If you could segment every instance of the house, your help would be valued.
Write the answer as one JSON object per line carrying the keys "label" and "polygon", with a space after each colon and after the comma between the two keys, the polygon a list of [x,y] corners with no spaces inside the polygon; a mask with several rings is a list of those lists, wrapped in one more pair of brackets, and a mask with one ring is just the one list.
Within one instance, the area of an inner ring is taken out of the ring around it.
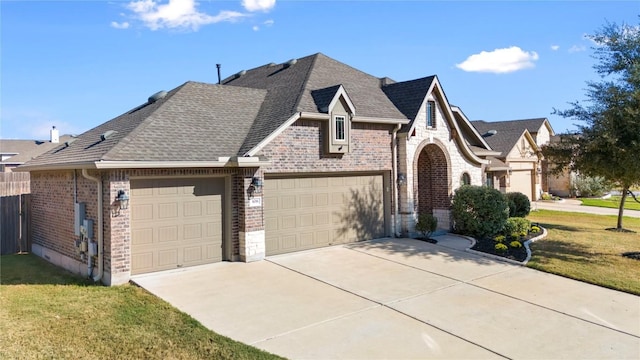
{"label": "house", "polygon": [[49,141],[41,140],[0,139],[0,172],[10,172],[15,168],[23,164],[33,158],[58,146],[60,142],[68,141],[71,137],[70,135],[59,136],[59,130],[54,126],[50,132],[50,137]]}
{"label": "house", "polygon": [[472,147],[489,150],[486,142],[469,122],[451,107],[436,75],[404,82],[375,77],[319,53],[278,64],[273,63],[236,73],[215,85],[189,81],[172,90],[157,92],[141,105],[78,136],[74,142],[63,144],[20,167],[32,174],[33,252],[59,265],[111,285],[126,283],[132,275],[222,261],[257,261],[272,255],[368,239],[412,234],[418,214],[426,211],[438,217],[440,229],[450,229],[450,197],[462,183],[483,184],[483,167],[489,162],[474,153]]}
{"label": "house", "polygon": [[542,192],[548,191],[546,171],[546,165],[542,158],[540,147],[549,142],[554,132],[547,118],[543,118],[505,121],[496,122],[476,121],[471,122],[488,144],[493,153],[484,149],[477,149],[475,153],[489,161],[489,165],[485,167],[487,186],[493,187],[504,192],[520,192],[526,195],[532,201],[538,200]]}

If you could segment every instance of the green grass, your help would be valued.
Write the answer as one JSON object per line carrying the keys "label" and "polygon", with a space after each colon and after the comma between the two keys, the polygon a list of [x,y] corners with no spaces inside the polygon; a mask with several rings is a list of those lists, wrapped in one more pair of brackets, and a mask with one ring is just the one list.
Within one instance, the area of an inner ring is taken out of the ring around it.
{"label": "green grass", "polygon": [[[603,207],[608,208],[613,208],[618,209],[620,204],[621,196],[613,196],[607,199],[591,198],[581,198],[582,205],[587,206]],[[640,203],[636,202],[630,197],[628,197],[625,202],[625,209],[634,210],[640,210]]]}
{"label": "green grass", "polygon": [[33,255],[8,255],[0,257],[0,341],[0,359],[117,359],[121,358],[136,359],[273,359],[277,357],[210,331],[194,319],[140,288],[131,285],[107,287],[93,285]]}
{"label": "green grass", "polygon": [[640,295],[640,261],[620,256],[625,252],[640,251],[640,218],[624,217],[624,227],[637,233],[626,233],[604,230],[615,226],[617,217],[576,213],[542,210],[531,212],[528,218],[533,222],[538,222],[549,231],[547,237],[532,244],[532,257],[527,266],[544,271],[634,294]]}

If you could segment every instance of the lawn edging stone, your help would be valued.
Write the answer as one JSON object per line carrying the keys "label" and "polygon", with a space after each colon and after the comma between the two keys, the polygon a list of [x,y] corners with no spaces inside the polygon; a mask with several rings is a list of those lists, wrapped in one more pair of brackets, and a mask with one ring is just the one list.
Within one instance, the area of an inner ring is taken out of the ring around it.
{"label": "lawn edging stone", "polygon": [[527,253],[526,259],[522,262],[500,256],[479,251],[471,249],[476,245],[477,240],[475,238],[463,235],[454,234],[459,237],[464,238],[471,242],[471,245],[463,251],[480,256],[496,260],[502,261],[516,265],[524,266],[528,263],[531,258],[532,254],[530,247],[530,244],[546,237],[548,233],[546,228],[538,225],[542,230],[542,234],[528,240],[523,243]]}

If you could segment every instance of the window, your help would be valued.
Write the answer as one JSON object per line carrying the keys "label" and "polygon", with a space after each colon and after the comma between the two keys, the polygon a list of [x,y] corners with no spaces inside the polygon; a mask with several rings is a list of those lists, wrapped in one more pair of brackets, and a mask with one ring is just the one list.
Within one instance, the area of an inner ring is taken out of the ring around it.
{"label": "window", "polygon": [[427,101],[427,121],[426,126],[432,128],[434,128],[436,123],[436,119],[435,112],[436,110],[434,101]]}
{"label": "window", "polygon": [[345,117],[343,116],[335,116],[334,119],[335,125],[334,129],[335,129],[334,139],[338,141],[343,141],[346,139],[345,134]]}
{"label": "window", "polygon": [[471,183],[470,175],[466,172],[462,174],[461,179],[461,185],[470,185]]}

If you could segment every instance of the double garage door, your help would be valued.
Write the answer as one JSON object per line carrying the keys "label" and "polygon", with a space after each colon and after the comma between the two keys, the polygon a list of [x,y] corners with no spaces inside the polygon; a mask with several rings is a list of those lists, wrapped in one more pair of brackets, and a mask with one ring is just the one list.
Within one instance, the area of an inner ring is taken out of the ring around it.
{"label": "double garage door", "polygon": [[264,184],[264,210],[267,256],[339,244],[384,237],[386,232],[385,227],[385,212],[387,200],[384,190],[383,175],[308,176],[302,177],[270,178],[268,174]]}
{"label": "double garage door", "polygon": [[178,179],[149,179],[131,180],[132,252],[132,274],[137,274],[222,261],[222,239],[224,178],[180,178]]}

